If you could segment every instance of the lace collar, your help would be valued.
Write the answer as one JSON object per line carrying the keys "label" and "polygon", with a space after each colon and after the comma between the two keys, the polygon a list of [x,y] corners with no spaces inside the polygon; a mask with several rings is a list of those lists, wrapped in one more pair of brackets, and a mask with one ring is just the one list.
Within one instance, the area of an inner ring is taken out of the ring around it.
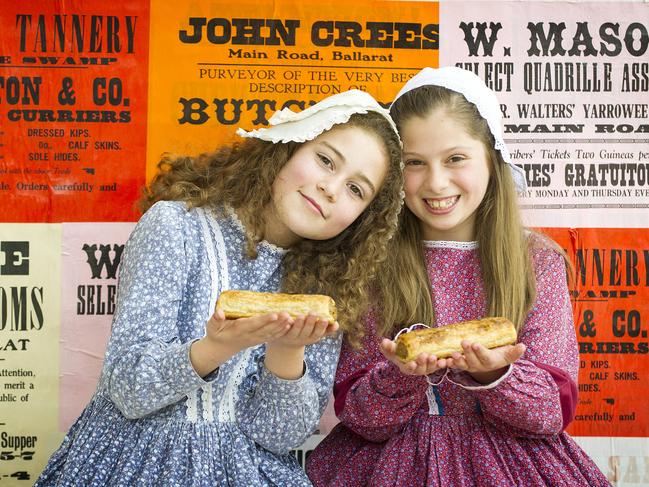
{"label": "lace collar", "polygon": [[[224,210],[225,214],[239,231],[245,236],[247,235],[245,226],[236,213],[233,208],[228,205],[224,205]],[[267,250],[273,253],[286,254],[289,250],[271,243],[265,240],[258,243],[258,248]]]}
{"label": "lace collar", "polygon": [[422,240],[424,247],[429,248],[445,248],[461,250],[473,250],[478,248],[478,242],[476,241],[463,242],[457,241],[442,241]]}

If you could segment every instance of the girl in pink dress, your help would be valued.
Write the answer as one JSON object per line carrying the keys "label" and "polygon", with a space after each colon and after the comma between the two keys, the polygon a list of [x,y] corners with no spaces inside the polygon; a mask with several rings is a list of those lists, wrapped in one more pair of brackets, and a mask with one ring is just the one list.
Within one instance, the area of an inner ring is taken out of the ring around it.
{"label": "girl in pink dress", "polygon": [[[610,486],[604,475],[564,430],[572,418],[577,401],[578,352],[567,285],[565,257],[552,241],[523,227],[518,211],[516,192],[526,189],[524,172],[513,164],[502,137],[500,107],[494,94],[476,75],[458,68],[424,69],[404,86],[390,109],[404,142],[405,202],[399,235],[393,239],[391,251],[374,291],[376,306],[359,327],[346,334],[335,381],[335,411],[341,422],[310,456],[306,470],[315,486],[571,486]],[[425,353],[405,365],[395,358],[395,342],[386,338],[416,322],[440,326],[487,316],[506,316],[518,329],[519,344],[490,349],[464,340],[463,351],[443,360]]]}

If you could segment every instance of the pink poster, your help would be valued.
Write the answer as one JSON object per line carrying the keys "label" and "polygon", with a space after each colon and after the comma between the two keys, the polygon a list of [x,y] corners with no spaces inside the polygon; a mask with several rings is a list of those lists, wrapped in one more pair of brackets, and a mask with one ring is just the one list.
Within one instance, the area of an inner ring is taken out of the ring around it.
{"label": "pink poster", "polygon": [[475,72],[496,92],[501,103],[506,141],[515,162],[526,170],[529,189],[520,201],[529,225],[549,227],[646,227],[649,222],[649,17],[647,5],[640,2],[609,3],[599,2],[451,2],[440,5],[440,66],[455,65]]}
{"label": "pink poster", "polygon": [[118,269],[125,243],[134,227],[134,223],[69,223],[62,225],[61,250],[61,317],[60,346],[60,403],[59,426],[61,431],[66,431],[82,411],[94,392],[103,362],[104,354],[110,331],[111,320],[115,310]]}

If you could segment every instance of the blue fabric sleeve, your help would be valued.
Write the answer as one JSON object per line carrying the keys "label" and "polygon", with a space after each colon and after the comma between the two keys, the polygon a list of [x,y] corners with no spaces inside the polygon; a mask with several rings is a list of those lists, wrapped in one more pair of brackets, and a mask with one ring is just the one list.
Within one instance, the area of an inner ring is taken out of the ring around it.
{"label": "blue fabric sleeve", "polygon": [[192,340],[183,343],[180,338],[178,319],[178,312],[187,276],[186,227],[187,212],[183,204],[159,201],[144,214],[127,242],[120,270],[116,312],[114,316],[111,337],[108,346],[104,373],[109,397],[127,418],[143,417],[181,399],[191,391],[207,383],[193,369],[189,357],[189,350]]}
{"label": "blue fabric sleeve", "polygon": [[266,449],[278,454],[285,454],[291,449],[299,446],[314,432],[323,413],[332,389],[343,334],[338,333],[334,336],[326,338],[315,344],[305,347],[305,371],[303,376],[296,380],[284,380],[277,377],[265,368],[263,363],[264,355],[260,356],[251,374],[242,382],[236,412],[239,426],[249,438]]}

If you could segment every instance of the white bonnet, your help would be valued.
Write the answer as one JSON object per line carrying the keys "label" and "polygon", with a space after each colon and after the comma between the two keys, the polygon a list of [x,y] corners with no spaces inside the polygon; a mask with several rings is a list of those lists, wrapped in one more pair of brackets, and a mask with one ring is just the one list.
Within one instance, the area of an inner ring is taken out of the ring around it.
{"label": "white bonnet", "polygon": [[276,143],[281,142],[303,142],[312,140],[335,125],[347,122],[353,114],[375,112],[383,116],[390,124],[395,133],[399,137],[396,127],[387,109],[383,108],[372,96],[365,92],[358,90],[349,90],[328,97],[317,103],[299,112],[294,112],[287,107],[274,113],[269,120],[270,127],[247,131],[239,128],[236,133],[242,137],[252,137]]}
{"label": "white bonnet", "polygon": [[509,166],[517,190],[522,193],[527,187],[525,173],[523,169],[515,165],[505,144],[501,124],[502,116],[500,105],[494,92],[488,88],[480,77],[467,70],[455,67],[430,68],[426,67],[410,79],[402,88],[396,96],[393,102],[406,93],[417,88],[429,85],[440,86],[461,94],[470,102],[476,106],[480,114],[486,121],[495,141],[495,149],[500,152],[503,160]]}

